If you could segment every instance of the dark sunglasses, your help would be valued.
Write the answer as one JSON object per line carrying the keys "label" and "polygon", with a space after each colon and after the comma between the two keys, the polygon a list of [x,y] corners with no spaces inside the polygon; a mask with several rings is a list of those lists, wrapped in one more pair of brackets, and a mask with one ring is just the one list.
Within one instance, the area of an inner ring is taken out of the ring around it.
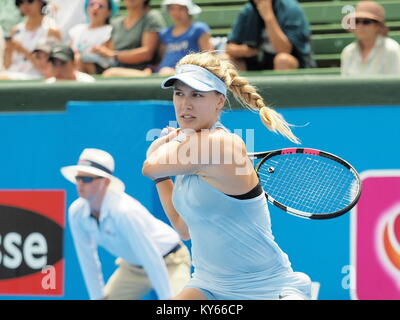
{"label": "dark sunglasses", "polygon": [[101,3],[97,2],[89,2],[88,6],[91,7],[95,7],[96,5],[100,8],[102,9],[107,8],[108,10],[108,6],[105,5]]}
{"label": "dark sunglasses", "polygon": [[75,178],[76,182],[81,181],[84,183],[90,183],[94,181],[96,179],[102,179],[105,177],[96,176],[96,177],[80,176],[75,176]]}
{"label": "dark sunglasses", "polygon": [[24,3],[28,3],[31,4],[36,0],[16,0],[15,2],[17,7],[18,7]]}
{"label": "dark sunglasses", "polygon": [[366,19],[356,18],[355,21],[356,24],[360,24],[367,25],[374,24],[378,23],[378,21],[371,19]]}

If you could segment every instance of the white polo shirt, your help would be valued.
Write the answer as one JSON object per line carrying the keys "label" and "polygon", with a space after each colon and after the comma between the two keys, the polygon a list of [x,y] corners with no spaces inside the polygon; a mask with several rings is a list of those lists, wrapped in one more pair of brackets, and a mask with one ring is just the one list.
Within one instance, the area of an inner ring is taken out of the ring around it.
{"label": "white polo shirt", "polygon": [[119,194],[109,190],[104,197],[100,212],[99,223],[91,215],[88,201],[80,197],[72,203],[69,209],[69,222],[79,260],[88,291],[91,299],[99,299],[104,297],[104,282],[97,250],[97,246],[101,246],[112,254],[121,258],[131,264],[144,267],[157,294],[160,299],[169,299],[172,295],[167,270],[163,256],[176,246],[180,240],[177,232],[164,222],[156,218],[139,202],[125,193]]}
{"label": "white polo shirt", "polygon": [[400,45],[394,40],[388,37],[378,36],[374,47],[365,61],[362,60],[361,51],[358,42],[354,42],[346,46],[341,53],[341,74],[353,76],[361,75],[400,74]]}

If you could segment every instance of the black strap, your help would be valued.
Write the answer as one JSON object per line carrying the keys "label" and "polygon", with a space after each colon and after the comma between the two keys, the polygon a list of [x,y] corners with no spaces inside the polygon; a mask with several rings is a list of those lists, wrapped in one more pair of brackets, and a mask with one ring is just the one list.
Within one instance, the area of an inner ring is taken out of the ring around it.
{"label": "black strap", "polygon": [[228,196],[241,200],[251,199],[256,197],[263,193],[263,190],[259,182],[253,189],[246,193],[241,195],[228,195],[227,193]]}

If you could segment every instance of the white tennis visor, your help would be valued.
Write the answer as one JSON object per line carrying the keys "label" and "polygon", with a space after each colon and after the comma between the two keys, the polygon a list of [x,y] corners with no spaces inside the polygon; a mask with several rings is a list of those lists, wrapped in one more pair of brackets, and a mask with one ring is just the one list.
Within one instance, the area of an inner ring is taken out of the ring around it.
{"label": "white tennis visor", "polygon": [[206,69],[196,65],[188,64],[183,65],[179,65],[176,69],[175,75],[168,78],[162,82],[161,87],[164,89],[169,88],[173,86],[175,81],[179,80],[194,89],[198,91],[208,92],[211,91],[216,91],[222,94],[226,97],[227,93],[227,87],[224,82],[212,73]]}

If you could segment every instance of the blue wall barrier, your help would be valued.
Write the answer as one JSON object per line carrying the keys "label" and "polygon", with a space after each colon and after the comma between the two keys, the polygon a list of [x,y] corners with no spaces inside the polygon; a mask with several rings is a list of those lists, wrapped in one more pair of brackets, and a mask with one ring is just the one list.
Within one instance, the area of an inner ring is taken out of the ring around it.
{"label": "blue wall barrier", "polygon": [[[114,156],[116,163],[115,175],[125,181],[127,193],[138,199],[158,218],[167,221],[151,181],[140,174],[147,147],[152,142],[145,138],[175,119],[172,103],[160,101],[147,101],[125,102],[70,102],[65,113],[49,113],[1,114],[0,121],[2,136],[0,143],[1,156],[0,190],[66,190],[66,209],[77,196],[75,186],[63,178],[59,171],[62,166],[76,163],[80,153],[86,146],[105,149]],[[373,169],[399,169],[400,148],[396,148],[400,137],[398,121],[400,117],[400,108],[391,106],[359,107],[333,107],[278,109],[294,127],[294,132],[302,141],[303,146],[321,149],[338,155],[349,161],[360,172]],[[270,205],[274,235],[278,243],[288,255],[295,270],[305,272],[316,282],[320,283],[319,299],[350,299],[351,284],[349,286],[350,246],[351,231],[350,224],[351,213],[332,220],[322,221],[307,220],[288,215]],[[222,114],[222,122],[230,129],[242,134],[243,139],[248,143],[254,133],[254,151],[260,151],[293,146],[290,142],[264,128],[257,114],[246,110],[228,110]],[[69,228],[67,219],[64,234],[64,288],[62,296],[45,295],[41,296],[27,295],[11,296],[2,290],[2,283],[0,279],[0,299],[88,299]],[[106,280],[115,268],[113,257],[100,248],[100,254]],[[155,298],[150,294],[146,298]]]}

